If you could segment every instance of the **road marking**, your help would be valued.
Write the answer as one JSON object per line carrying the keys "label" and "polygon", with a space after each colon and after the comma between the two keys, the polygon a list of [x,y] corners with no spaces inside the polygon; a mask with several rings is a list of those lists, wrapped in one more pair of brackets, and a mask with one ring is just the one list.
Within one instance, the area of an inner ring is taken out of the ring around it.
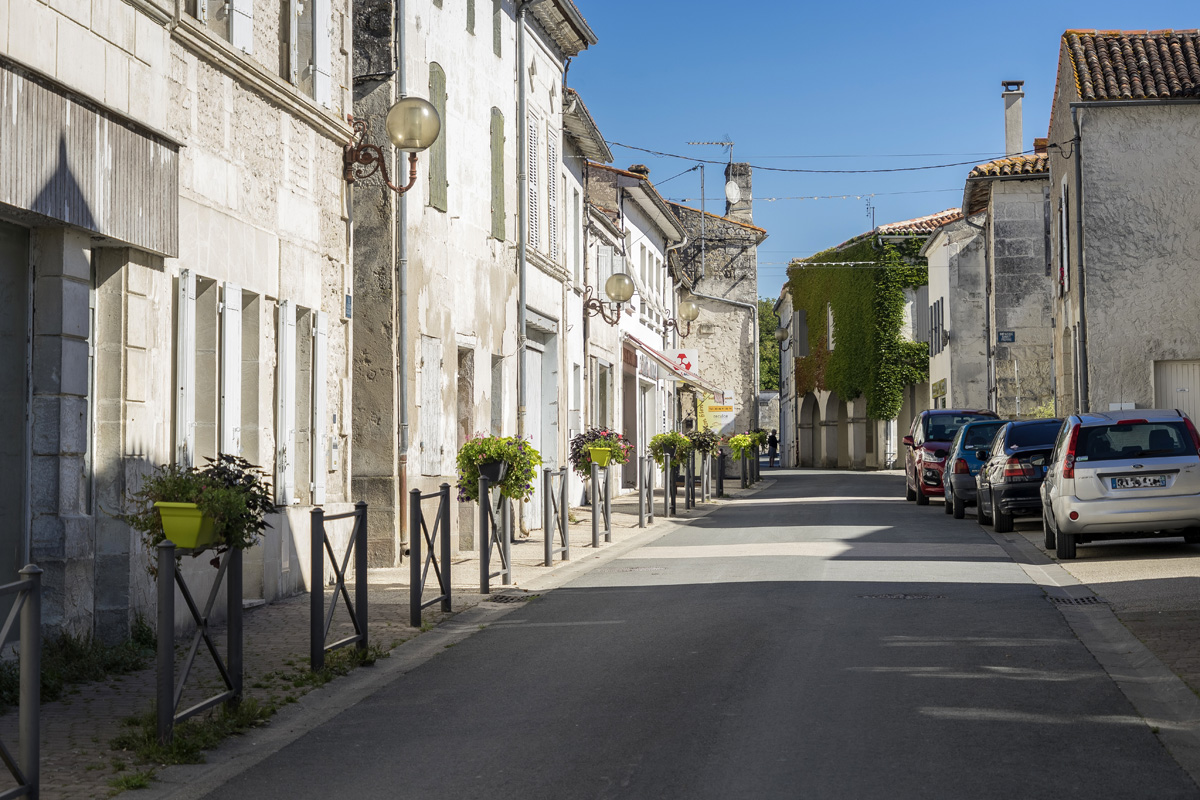
{"label": "road marking", "polygon": [[914,560],[937,558],[1007,558],[1005,551],[996,544],[879,543],[844,540],[754,543],[676,546],[648,546],[620,555],[618,559],[673,559],[794,556],[832,559],[847,555],[850,560],[860,557],[867,560],[878,558],[900,558]]}

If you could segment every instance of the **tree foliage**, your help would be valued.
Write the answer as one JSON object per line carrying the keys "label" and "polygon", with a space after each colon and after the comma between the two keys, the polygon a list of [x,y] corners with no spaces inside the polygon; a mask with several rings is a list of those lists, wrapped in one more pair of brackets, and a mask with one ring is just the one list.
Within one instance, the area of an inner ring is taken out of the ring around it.
{"label": "tree foliage", "polygon": [[[879,420],[893,419],[900,411],[905,386],[928,380],[928,344],[908,341],[901,335],[906,301],[905,290],[928,283],[926,260],[917,256],[923,241],[917,239],[877,244],[871,237],[841,249],[828,249],[789,269],[789,281],[794,307],[806,311],[809,356],[796,359],[797,394],[822,389],[835,392],[846,401],[863,395],[867,401],[867,416]],[[821,265],[825,262],[875,262],[878,266]],[[833,346],[831,350],[826,320],[831,309],[834,321]]]}
{"label": "tree foliage", "polygon": [[780,358],[779,345],[775,338],[775,333],[779,326],[780,319],[774,308],[774,300],[760,298],[758,302],[760,381],[760,391],[778,391],[780,387]]}

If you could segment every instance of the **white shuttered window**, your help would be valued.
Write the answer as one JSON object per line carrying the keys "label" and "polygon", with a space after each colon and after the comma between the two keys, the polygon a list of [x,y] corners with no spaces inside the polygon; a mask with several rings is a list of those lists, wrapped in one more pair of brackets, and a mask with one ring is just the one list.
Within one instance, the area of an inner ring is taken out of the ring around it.
{"label": "white shuttered window", "polygon": [[559,253],[559,239],[558,198],[557,186],[558,182],[558,152],[554,137],[548,134],[547,149],[547,221],[549,248],[549,255],[552,260],[557,260]]}
{"label": "white shuttered window", "polygon": [[241,455],[242,394],[242,292],[240,287],[226,283],[223,293],[220,371],[219,434],[219,452],[234,455]]}
{"label": "white shuttered window", "polygon": [[527,196],[528,218],[528,236],[529,244],[535,248],[540,247],[539,194],[538,167],[538,124],[536,120],[528,122],[527,152],[526,156],[527,166]]}
{"label": "white shuttered window", "polygon": [[276,502],[280,505],[289,505],[297,501],[295,487],[295,465],[293,459],[296,435],[296,309],[291,300],[281,300],[278,307],[277,342],[277,364],[276,465]]}

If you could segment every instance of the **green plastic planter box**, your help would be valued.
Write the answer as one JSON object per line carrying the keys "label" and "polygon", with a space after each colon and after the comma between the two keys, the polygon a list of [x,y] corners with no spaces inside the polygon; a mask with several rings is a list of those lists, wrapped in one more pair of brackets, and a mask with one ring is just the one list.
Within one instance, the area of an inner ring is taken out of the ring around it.
{"label": "green plastic planter box", "polygon": [[213,518],[202,513],[195,503],[187,503],[159,501],[154,504],[160,513],[166,538],[171,541],[179,548],[200,549],[213,545],[215,541],[214,522]]}

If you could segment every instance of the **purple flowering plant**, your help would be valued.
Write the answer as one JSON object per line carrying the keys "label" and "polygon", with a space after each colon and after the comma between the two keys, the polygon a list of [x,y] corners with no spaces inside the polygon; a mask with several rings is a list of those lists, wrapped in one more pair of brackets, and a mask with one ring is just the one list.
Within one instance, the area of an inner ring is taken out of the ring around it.
{"label": "purple flowering plant", "polygon": [[507,472],[497,485],[502,496],[521,501],[528,500],[532,497],[537,476],[537,469],[543,462],[539,452],[529,441],[515,437],[500,437],[477,433],[460,448],[457,455],[458,495],[459,502],[478,501],[479,465],[488,462],[503,461],[508,463]]}
{"label": "purple flowering plant", "polygon": [[593,427],[573,437],[570,443],[569,461],[575,472],[582,476],[590,475],[592,461],[590,447],[606,447],[610,450],[612,466],[626,463],[633,448],[633,444],[617,431],[605,428]]}

